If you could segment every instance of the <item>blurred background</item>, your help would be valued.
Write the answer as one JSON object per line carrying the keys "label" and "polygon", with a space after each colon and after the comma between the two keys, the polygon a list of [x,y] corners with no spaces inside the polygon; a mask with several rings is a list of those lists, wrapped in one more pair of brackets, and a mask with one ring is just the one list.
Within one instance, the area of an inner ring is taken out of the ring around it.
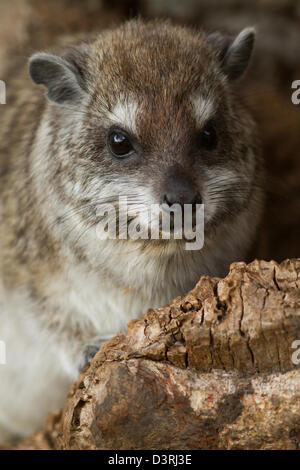
{"label": "blurred background", "polygon": [[13,66],[14,61],[21,59],[25,61],[33,51],[46,49],[55,44],[60,35],[65,36],[67,42],[72,41],[72,35],[83,36],[106,28],[138,15],[145,18],[163,17],[171,19],[175,22],[204,28],[210,31],[218,30],[235,34],[244,27],[250,25],[256,25],[258,32],[256,49],[248,75],[241,84],[243,98],[251,109],[259,127],[267,171],[266,191],[267,199],[263,222],[254,251],[250,256],[279,261],[288,257],[300,257],[300,105],[294,105],[291,100],[292,90],[291,85],[294,80],[300,80],[300,0],[133,0],[0,0],[0,79],[5,77],[5,71]]}

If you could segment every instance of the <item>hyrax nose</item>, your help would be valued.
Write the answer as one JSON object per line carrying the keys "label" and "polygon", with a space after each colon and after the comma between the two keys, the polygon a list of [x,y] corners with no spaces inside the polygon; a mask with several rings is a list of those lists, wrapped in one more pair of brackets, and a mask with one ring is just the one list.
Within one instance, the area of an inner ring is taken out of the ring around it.
{"label": "hyrax nose", "polygon": [[191,205],[201,204],[202,201],[199,192],[195,191],[195,189],[190,181],[184,176],[172,174],[168,176],[167,181],[166,188],[165,192],[161,198],[161,203],[171,206],[174,204],[178,204],[182,206],[185,204],[193,204]]}

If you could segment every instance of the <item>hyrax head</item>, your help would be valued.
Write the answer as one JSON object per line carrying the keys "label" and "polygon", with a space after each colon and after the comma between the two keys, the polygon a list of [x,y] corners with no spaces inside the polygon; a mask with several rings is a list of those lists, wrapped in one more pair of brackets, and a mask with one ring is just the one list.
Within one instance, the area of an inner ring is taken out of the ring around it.
{"label": "hyrax head", "polygon": [[[248,205],[256,172],[254,130],[252,121],[236,97],[234,91],[235,82],[245,71],[253,48],[254,30],[246,27],[234,40],[216,33],[210,35],[162,22],[131,21],[116,29],[102,33],[95,41],[70,48],[60,57],[44,53],[36,53],[30,60],[30,75],[36,83],[45,85],[51,105],[49,111],[50,122],[54,123],[57,142],[55,162],[63,159],[65,192],[72,196],[74,205],[86,204],[86,216],[92,224],[96,222],[97,205],[107,202],[117,203],[120,196],[126,197],[130,212],[155,204],[204,204],[206,228],[218,226],[231,218]],[[145,211],[140,209],[140,222],[146,222]]]}

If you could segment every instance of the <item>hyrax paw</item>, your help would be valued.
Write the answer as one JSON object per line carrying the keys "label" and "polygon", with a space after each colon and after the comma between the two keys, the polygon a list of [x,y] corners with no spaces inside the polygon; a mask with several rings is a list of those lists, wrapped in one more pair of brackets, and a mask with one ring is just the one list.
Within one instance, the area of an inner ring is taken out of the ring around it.
{"label": "hyrax paw", "polygon": [[96,354],[98,351],[101,345],[97,346],[98,345],[87,345],[84,351],[84,359],[86,364],[90,362]]}
{"label": "hyrax paw", "polygon": [[98,338],[85,345],[80,363],[80,370],[84,369],[85,368],[87,364],[89,364],[100,348],[101,346],[108,338]]}

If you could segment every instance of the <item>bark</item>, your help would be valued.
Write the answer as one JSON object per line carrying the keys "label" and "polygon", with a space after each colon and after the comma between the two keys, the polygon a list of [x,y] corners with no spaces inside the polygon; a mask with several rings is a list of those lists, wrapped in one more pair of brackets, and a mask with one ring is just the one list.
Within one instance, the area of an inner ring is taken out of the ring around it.
{"label": "bark", "polygon": [[300,445],[300,365],[295,364],[300,357],[292,347],[294,341],[300,339],[300,258],[281,263],[256,261],[250,264],[234,263],[225,279],[202,277],[194,289],[185,296],[176,298],[170,305],[149,311],[141,318],[130,322],[126,335],[118,335],[104,344],[72,389],[63,412],[48,416],[45,430],[19,444],[19,448],[94,449],[298,449]]}

